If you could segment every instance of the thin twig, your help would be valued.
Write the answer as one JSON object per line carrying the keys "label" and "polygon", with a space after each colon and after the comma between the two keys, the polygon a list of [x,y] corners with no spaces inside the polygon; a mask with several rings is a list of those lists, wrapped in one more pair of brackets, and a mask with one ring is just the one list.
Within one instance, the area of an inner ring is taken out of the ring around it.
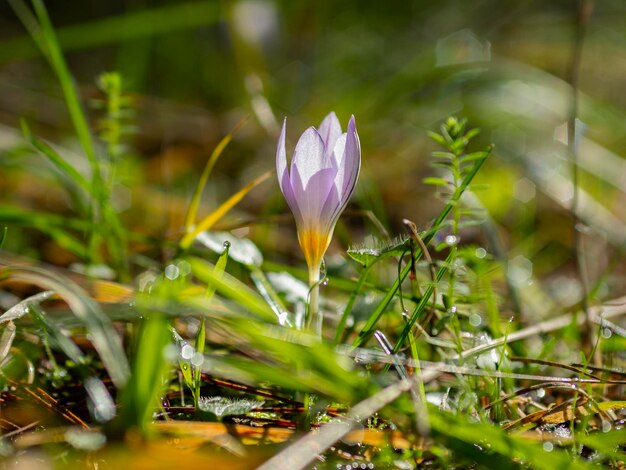
{"label": "thin twig", "polygon": [[427,325],[435,313],[437,296],[436,275],[436,271],[434,263],[426,245],[418,233],[416,224],[408,219],[404,218],[402,221],[413,240],[419,244],[423,254],[427,261],[432,284],[433,285],[432,294],[432,307],[430,310],[429,314],[422,324]]}
{"label": "thin twig", "polygon": [[294,443],[279,452],[256,469],[258,470],[293,470],[306,468],[315,460],[316,456],[322,453],[354,428],[360,425],[360,421],[370,416],[391,402],[410,389],[417,379],[414,375],[410,380],[402,380],[395,383],[360,402],[354,406],[343,420],[339,420],[326,424],[318,433],[308,433]]}

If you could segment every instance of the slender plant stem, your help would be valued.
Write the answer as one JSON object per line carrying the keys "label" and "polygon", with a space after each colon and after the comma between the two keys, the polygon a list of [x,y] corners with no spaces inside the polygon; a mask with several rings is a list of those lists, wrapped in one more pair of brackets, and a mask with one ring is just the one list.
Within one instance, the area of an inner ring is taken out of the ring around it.
{"label": "slender plant stem", "polygon": [[576,272],[582,292],[582,307],[585,317],[585,326],[582,330],[581,335],[582,349],[589,356],[593,348],[593,327],[589,311],[588,296],[588,287],[583,248],[583,242],[580,232],[580,219],[578,215],[579,193],[578,148],[576,125],[578,110],[578,99],[580,66],[582,58],[582,52],[587,23],[592,10],[592,2],[588,0],[578,0],[578,7],[576,13],[576,19],[573,50],[568,72],[568,80],[571,86],[571,104],[567,127],[567,140],[571,163],[572,173],[573,196],[571,209],[573,220],[574,258],[576,265]]}
{"label": "slender plant stem", "polygon": [[[322,338],[322,317],[319,311],[319,295],[320,273],[320,266],[314,267],[309,266],[309,283],[310,287],[309,296],[309,302],[307,316],[305,323],[305,329],[320,339]],[[301,394],[297,394],[295,399],[301,399],[303,406],[303,413],[297,427],[301,430],[306,432],[310,431],[311,419],[311,396],[308,392]]]}
{"label": "slender plant stem", "polygon": [[322,335],[322,316],[319,311],[319,295],[320,273],[320,267],[309,267],[309,284],[310,288],[309,295],[309,303],[307,323],[307,329],[317,337],[321,339]]}

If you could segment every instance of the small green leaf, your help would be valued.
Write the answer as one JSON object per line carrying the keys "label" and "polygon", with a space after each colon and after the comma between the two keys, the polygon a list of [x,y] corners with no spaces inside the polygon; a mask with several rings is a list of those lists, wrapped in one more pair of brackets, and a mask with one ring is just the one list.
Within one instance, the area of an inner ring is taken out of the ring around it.
{"label": "small green leaf", "polygon": [[429,131],[428,134],[433,140],[442,146],[446,147],[447,146],[447,142],[446,141],[441,135],[431,131]]}
{"label": "small green leaf", "polygon": [[453,153],[447,152],[437,151],[433,151],[431,155],[436,158],[440,158],[445,159],[451,161],[453,161],[456,157]]}
{"label": "small green leaf", "polygon": [[453,184],[452,183],[442,178],[432,177],[428,177],[423,179],[423,183],[426,184],[436,186],[447,186],[451,184]]}
{"label": "small green leaf", "polygon": [[350,257],[364,266],[369,266],[382,259],[397,256],[402,256],[408,249],[408,242],[409,238],[405,236],[400,236],[391,240],[383,241],[373,238],[369,239],[362,245],[351,247],[346,251]]}
{"label": "small green leaf", "polygon": [[480,134],[481,130],[479,128],[475,128],[470,130],[464,136],[467,141],[469,141],[479,134]]}
{"label": "small green leaf", "polygon": [[488,152],[482,151],[478,152],[476,152],[465,155],[459,158],[460,163],[466,163],[474,161],[481,159],[486,158]]}

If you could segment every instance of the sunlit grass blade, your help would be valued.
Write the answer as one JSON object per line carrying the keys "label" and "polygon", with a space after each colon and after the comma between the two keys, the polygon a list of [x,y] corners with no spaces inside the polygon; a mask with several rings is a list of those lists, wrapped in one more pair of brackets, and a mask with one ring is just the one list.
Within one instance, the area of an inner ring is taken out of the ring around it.
{"label": "sunlit grass blade", "polygon": [[114,401],[107,390],[102,381],[93,374],[86,365],[88,361],[86,357],[77,345],[43,312],[37,304],[31,303],[29,307],[29,313],[40,323],[50,336],[54,343],[69,359],[75,363],[80,374],[83,380],[83,384],[90,398],[93,409],[94,418],[100,422],[105,422],[110,420],[115,416],[116,412]]}
{"label": "sunlit grass blade", "polygon": [[293,322],[289,320],[290,315],[264,273],[261,269],[255,266],[249,266],[251,278],[255,285],[258,291],[272,309],[279,320],[279,323],[291,326]]}
{"label": "sunlit grass blade", "polygon": [[4,223],[18,226],[34,228],[49,236],[61,247],[74,254],[81,259],[85,257],[88,251],[84,243],[66,230],[67,227],[76,230],[83,230],[87,228],[89,224],[85,223],[81,220],[43,212],[34,212],[13,207],[7,206],[0,206],[0,223]]}
{"label": "sunlit grass blade", "polygon": [[158,398],[165,387],[167,371],[170,365],[165,355],[166,347],[170,342],[171,335],[169,320],[166,316],[159,313],[149,312],[146,316],[140,326],[133,362],[132,374],[120,400],[121,404],[120,419],[113,424],[113,433],[124,433],[126,429],[138,428],[143,431],[152,418],[152,414],[159,404]]}
{"label": "sunlit grass blade", "polygon": [[7,322],[15,321],[29,314],[29,310],[32,306],[41,304],[43,302],[55,296],[55,292],[49,290],[47,291],[43,291],[24,299],[7,310],[0,316],[0,324]]}
{"label": "sunlit grass blade", "polygon": [[[95,150],[93,141],[75,83],[68,68],[59,45],[51,22],[44,4],[42,0],[31,0],[40,28],[37,41],[41,48],[43,53],[56,75],[62,90],[67,109],[79,142],[91,168],[91,193],[93,197],[91,203],[93,205],[101,204],[103,196],[100,165]],[[101,239],[98,233],[97,211],[96,207],[90,207],[90,215],[92,226],[89,234],[88,255],[91,262],[100,262],[100,256],[98,249]]]}
{"label": "sunlit grass blade", "polygon": [[[461,185],[457,188],[447,204],[432,224],[432,228],[420,235],[425,245],[429,243],[435,235],[460,198],[482,166],[491,151],[491,147],[487,151],[483,152],[483,158],[476,161],[470,170],[464,178]],[[358,347],[370,338],[374,331],[378,322],[389,304],[408,275],[412,267],[412,263],[407,263],[396,280],[378,305],[353,343],[353,347]],[[415,261],[419,260],[423,254],[420,247],[416,247],[414,257]]]}
{"label": "sunlit grass blade", "polygon": [[245,321],[233,316],[222,316],[211,320],[232,333],[233,337],[245,340],[234,343],[243,353],[248,354],[254,351],[255,359],[251,360],[232,355],[227,357],[222,355],[211,356],[205,367],[208,372],[215,374],[227,373],[230,377],[257,384],[267,381],[292,390],[319,393],[334,400],[350,403],[362,396],[373,384],[355,370],[351,359],[337,353],[332,345],[320,343],[311,335],[288,328],[283,328],[252,320]]}
{"label": "sunlit grass blade", "polygon": [[247,118],[242,120],[225,136],[221,140],[214,149],[208,161],[203,170],[191,200],[186,217],[185,224],[185,228],[187,232],[193,231],[202,193],[207,183],[209,177],[214,166],[226,147],[231,141],[235,133],[247,123]]}
{"label": "sunlit grass blade", "polygon": [[540,443],[533,443],[524,438],[510,435],[498,427],[489,424],[472,421],[470,422],[464,417],[441,412],[433,407],[430,407],[430,423],[433,434],[437,441],[456,452],[457,457],[464,460],[468,463],[476,462],[487,468],[500,468],[504,465],[509,466],[512,461],[523,462],[531,468],[550,470],[557,468],[573,468],[578,469],[595,468],[591,465],[580,460],[574,460],[564,451],[555,448],[550,452],[546,452]]}
{"label": "sunlit grass blade", "polygon": [[55,292],[67,303],[74,314],[83,322],[89,333],[103,363],[113,382],[118,388],[122,388],[127,382],[129,375],[129,366],[119,337],[110,321],[95,302],[91,299],[85,291],[70,280],[57,273],[51,273],[39,268],[31,267],[7,267],[0,271],[2,277],[33,284]]}
{"label": "sunlit grass blade", "polygon": [[452,254],[450,254],[444,263],[437,271],[435,280],[435,284],[429,284],[422,294],[422,296],[411,315],[401,333],[393,350],[394,354],[403,348],[404,343],[410,334],[415,324],[419,319],[422,313],[430,301],[437,282],[438,284],[449,269],[449,264],[452,259]]}
{"label": "sunlit grass blade", "polygon": [[268,171],[253,180],[224,202],[215,210],[201,221],[194,230],[186,234],[181,240],[180,247],[185,250],[189,248],[197,235],[203,231],[208,230],[239,202],[254,188],[266,180],[274,171]]}
{"label": "sunlit grass blade", "polygon": [[[64,59],[60,47],[45,6],[42,0],[31,0],[39,27],[37,31],[30,31],[58,78],[72,122],[81,146],[92,166],[93,176],[99,177],[99,166],[88,125],[75,84]],[[19,0],[11,0],[12,5],[20,4],[20,10],[24,11],[24,3]]]}
{"label": "sunlit grass blade", "polygon": [[[230,245],[224,242],[224,247],[223,251],[217,261],[215,265],[213,273],[217,278],[221,278],[223,276],[228,261],[230,249]],[[206,298],[211,298],[215,293],[216,287],[212,284],[207,285]]]}
{"label": "sunlit grass blade", "polygon": [[[202,371],[200,367],[193,366],[193,381],[192,390],[194,394],[194,405],[196,409],[198,409],[200,396],[200,392],[202,381]],[[202,317],[196,338],[195,350],[199,354],[203,354],[205,350],[206,340],[206,319]],[[229,253],[229,245],[225,243],[223,252],[218,259],[213,272],[217,277],[221,277],[225,270],[228,261]],[[206,297],[211,298],[215,293],[216,288],[214,284],[210,284],[207,286]]]}
{"label": "sunlit grass blade", "polygon": [[227,357],[222,356],[210,358],[209,366],[204,369],[208,372],[246,383],[256,384],[269,382],[276,386],[295,391],[314,392],[325,396],[334,397],[340,400],[346,400],[350,395],[339,388],[337,383],[318,374],[310,374],[305,371],[270,363],[265,363],[241,357],[233,356]]}
{"label": "sunlit grass blade", "polygon": [[262,319],[274,323],[276,322],[276,316],[272,310],[262,297],[240,281],[227,273],[216,273],[214,267],[207,262],[196,258],[189,258],[193,273],[202,281],[213,288],[223,296],[232,300]]}
{"label": "sunlit grass blade", "polygon": [[84,191],[85,195],[89,195],[91,191],[90,185],[86,178],[71,165],[50,146],[47,143],[33,135],[26,121],[21,119],[21,124],[22,132],[27,141],[38,151],[47,158],[54,164],[56,168],[69,178],[69,180]]}
{"label": "sunlit grass blade", "polygon": [[[0,364],[3,364],[5,360],[8,356],[14,340],[16,335],[16,326],[12,321],[8,321],[6,325],[0,326],[2,333],[0,336]],[[1,365],[0,368],[1,371]]]}
{"label": "sunlit grass blade", "polygon": [[577,436],[577,440],[586,446],[611,457],[613,459],[617,461],[626,461],[626,452],[623,450],[626,443],[626,437],[622,429],[617,429],[612,431],[599,434],[584,434]]}
{"label": "sunlit grass blade", "polygon": [[[206,341],[206,323],[204,319],[202,319],[197,333],[195,347],[197,354],[204,354]],[[201,370],[198,366],[194,371],[193,375],[194,389],[194,406],[198,409],[200,395],[202,382],[201,374]]]}
{"label": "sunlit grass blade", "polygon": [[[73,171],[66,165],[62,165],[62,159],[57,159],[42,145],[37,146],[77,184],[85,189],[88,196],[84,211],[91,224],[87,233],[89,239],[87,253],[81,257],[92,263],[100,263],[102,259],[101,244],[106,243],[115,268],[117,268],[121,277],[125,278],[128,270],[127,263],[125,234],[119,222],[117,212],[111,207],[110,194],[111,188],[105,184],[99,159],[78,90],[63,56],[62,51],[43,0],[32,0],[34,15],[22,0],[10,0],[11,5],[41,50],[54,72],[62,89],[64,99],[75,133],[90,167],[90,179],[81,178],[77,172]],[[109,186],[113,183],[108,181]]]}

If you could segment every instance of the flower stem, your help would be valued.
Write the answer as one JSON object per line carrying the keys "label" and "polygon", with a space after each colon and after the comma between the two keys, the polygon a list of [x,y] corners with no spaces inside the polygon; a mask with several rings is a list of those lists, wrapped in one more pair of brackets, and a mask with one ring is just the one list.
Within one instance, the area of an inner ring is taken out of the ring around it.
{"label": "flower stem", "polygon": [[319,266],[309,268],[309,284],[310,288],[309,295],[309,300],[308,315],[306,323],[307,323],[307,329],[317,337],[321,339],[322,337],[322,316],[319,311],[319,294],[320,272],[320,266]]}

